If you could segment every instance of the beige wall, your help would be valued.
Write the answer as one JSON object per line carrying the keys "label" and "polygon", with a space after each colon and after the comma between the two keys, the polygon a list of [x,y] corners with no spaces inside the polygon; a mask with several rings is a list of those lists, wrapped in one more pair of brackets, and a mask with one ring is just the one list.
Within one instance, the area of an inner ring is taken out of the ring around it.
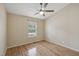
{"label": "beige wall", "polygon": [[[21,16],[10,14],[8,14],[8,47],[12,47],[25,44],[37,41],[43,40],[44,38],[44,29],[43,25],[44,25],[42,20],[41,20],[34,18],[29,17]],[[37,37],[32,38],[28,38],[27,33],[27,21],[29,20],[37,22],[37,28],[38,26],[37,31]]]}
{"label": "beige wall", "polygon": [[53,15],[47,20],[46,20],[45,24],[46,26],[45,25],[46,31],[46,37],[47,41],[56,43],[64,46],[72,49],[77,50],[79,51],[79,4],[71,4],[67,6],[54,15]]}
{"label": "beige wall", "polygon": [[7,28],[6,16],[6,12],[3,4],[0,4],[0,56],[3,55],[5,55],[6,47],[6,38],[7,40],[6,33],[7,29],[6,26]]}

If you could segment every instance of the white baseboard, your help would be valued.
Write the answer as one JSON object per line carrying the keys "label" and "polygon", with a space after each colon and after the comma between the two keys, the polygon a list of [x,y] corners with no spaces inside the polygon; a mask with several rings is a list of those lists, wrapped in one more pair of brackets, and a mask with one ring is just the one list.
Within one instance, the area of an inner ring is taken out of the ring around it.
{"label": "white baseboard", "polygon": [[62,43],[58,43],[54,41],[45,40],[51,43],[54,43],[61,46],[68,48],[75,51],[79,52],[79,50],[68,46],[61,44]]}
{"label": "white baseboard", "polygon": [[36,40],[36,41],[25,43],[20,44],[12,46],[7,47],[9,48],[15,47],[19,46],[32,43],[34,42],[43,41],[41,40]]}

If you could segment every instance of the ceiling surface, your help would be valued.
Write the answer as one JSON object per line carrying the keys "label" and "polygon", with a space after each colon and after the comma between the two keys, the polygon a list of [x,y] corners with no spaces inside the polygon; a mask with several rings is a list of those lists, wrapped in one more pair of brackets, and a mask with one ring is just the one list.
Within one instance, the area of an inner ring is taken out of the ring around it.
{"label": "ceiling surface", "polygon": [[52,15],[53,14],[57,12],[69,4],[67,3],[48,3],[47,7],[45,8],[49,10],[54,10],[54,12],[50,13],[46,13],[45,12],[46,16],[43,16],[39,14],[35,15],[33,15],[39,11],[36,11],[40,9],[40,3],[6,3],[5,6],[7,10],[8,13],[10,13],[18,15],[26,16],[33,17],[41,19],[45,19]]}

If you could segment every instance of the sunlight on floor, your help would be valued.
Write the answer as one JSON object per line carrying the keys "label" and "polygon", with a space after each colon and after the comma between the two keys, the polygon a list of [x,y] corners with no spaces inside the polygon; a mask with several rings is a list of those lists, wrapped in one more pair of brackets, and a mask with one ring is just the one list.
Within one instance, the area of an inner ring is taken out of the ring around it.
{"label": "sunlight on floor", "polygon": [[37,48],[35,47],[33,48],[28,50],[28,54],[29,56],[33,56],[37,54]]}

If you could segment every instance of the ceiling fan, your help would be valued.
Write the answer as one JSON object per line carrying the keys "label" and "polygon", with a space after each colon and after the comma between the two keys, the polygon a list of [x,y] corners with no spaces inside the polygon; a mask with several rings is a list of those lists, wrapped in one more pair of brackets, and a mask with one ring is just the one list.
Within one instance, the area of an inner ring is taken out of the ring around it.
{"label": "ceiling fan", "polygon": [[41,14],[41,15],[45,16],[45,13],[48,12],[54,12],[54,10],[46,10],[46,8],[48,4],[49,3],[40,3],[41,7],[40,11],[39,9],[38,12],[33,15]]}

